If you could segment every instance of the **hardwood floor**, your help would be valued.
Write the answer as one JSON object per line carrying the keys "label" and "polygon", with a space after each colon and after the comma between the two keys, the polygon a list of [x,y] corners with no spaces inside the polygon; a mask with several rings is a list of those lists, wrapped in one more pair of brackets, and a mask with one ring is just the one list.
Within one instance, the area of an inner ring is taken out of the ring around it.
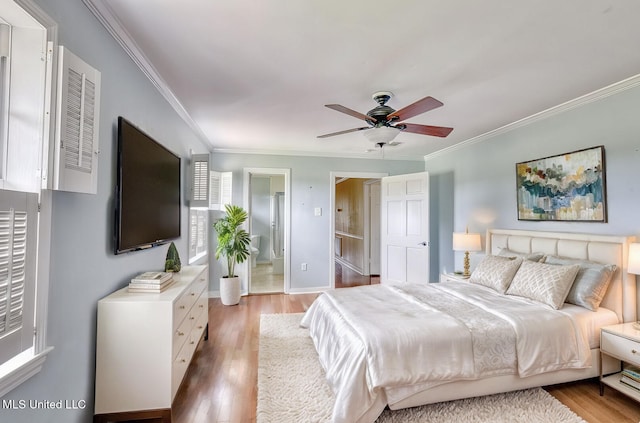
{"label": "hardwood floor", "polygon": [[[268,313],[293,313],[305,311],[316,297],[316,294],[288,295],[278,294],[243,297],[238,306],[223,306],[219,299],[209,299],[209,340],[201,342],[174,403],[173,423],[225,422],[254,423],[256,418],[258,343],[260,314]],[[640,419],[640,406],[634,401],[610,388],[605,389],[605,396],[600,396],[597,380],[578,382],[544,388],[589,423],[638,423]]]}
{"label": "hardwood floor", "polygon": [[341,288],[352,287],[361,285],[378,284],[380,283],[380,279],[379,275],[364,276],[356,272],[336,261],[335,264],[335,288]]}

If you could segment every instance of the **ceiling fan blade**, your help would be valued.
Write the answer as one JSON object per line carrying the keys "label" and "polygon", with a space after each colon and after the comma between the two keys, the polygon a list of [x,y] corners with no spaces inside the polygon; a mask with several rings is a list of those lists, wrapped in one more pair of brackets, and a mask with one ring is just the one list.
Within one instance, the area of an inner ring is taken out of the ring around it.
{"label": "ceiling fan blade", "polygon": [[369,120],[375,122],[377,121],[377,119],[366,115],[348,108],[344,106],[337,104],[328,104],[324,106],[331,109],[332,109],[363,120]]}
{"label": "ceiling fan blade", "polygon": [[388,119],[394,119],[397,121],[403,121],[410,118],[442,106],[444,104],[438,100],[437,100],[432,97],[428,96],[392,113],[387,116]]}
{"label": "ceiling fan blade", "polygon": [[357,128],[336,132],[317,136],[317,138],[326,138],[338,135],[359,131],[370,129],[373,127],[359,127],[361,128]]}
{"label": "ceiling fan blade", "polygon": [[404,123],[400,125],[397,125],[400,129],[403,125],[404,127],[403,131],[417,134],[434,136],[439,137],[447,137],[451,132],[454,128],[447,127],[433,126],[417,124]]}

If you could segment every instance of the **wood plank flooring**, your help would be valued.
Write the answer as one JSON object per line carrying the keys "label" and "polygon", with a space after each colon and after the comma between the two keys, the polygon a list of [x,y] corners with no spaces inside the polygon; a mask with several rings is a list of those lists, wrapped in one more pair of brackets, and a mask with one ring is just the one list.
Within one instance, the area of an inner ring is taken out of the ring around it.
{"label": "wood plank flooring", "polygon": [[378,284],[380,283],[380,279],[379,275],[364,276],[356,272],[336,261],[335,264],[335,288],[343,288],[363,285]]}
{"label": "wood plank flooring", "polygon": [[[174,403],[173,418],[174,423],[254,423],[256,418],[258,343],[260,314],[268,313],[293,313],[305,311],[316,297],[316,294],[293,295],[278,294],[243,297],[238,306],[223,306],[219,299],[209,299],[210,315],[209,340],[201,342]],[[599,395],[599,386],[596,380],[558,385],[546,389],[589,423],[638,423],[640,419],[640,406],[634,401],[610,388],[606,388],[604,397]]]}

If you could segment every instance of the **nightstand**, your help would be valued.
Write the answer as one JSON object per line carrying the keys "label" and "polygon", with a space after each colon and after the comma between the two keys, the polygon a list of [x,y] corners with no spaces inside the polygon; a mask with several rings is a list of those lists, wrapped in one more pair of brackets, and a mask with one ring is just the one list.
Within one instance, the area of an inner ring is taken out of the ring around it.
{"label": "nightstand", "polygon": [[451,281],[460,282],[467,282],[469,278],[457,273],[441,273],[440,276],[440,282],[453,282]]}
{"label": "nightstand", "polygon": [[[640,330],[634,328],[634,322],[615,325],[606,326],[601,329],[600,352],[601,363],[604,355],[610,356],[620,360],[624,363],[640,366]],[[635,389],[626,385],[620,381],[621,377],[621,372],[603,377],[601,365],[600,374],[600,395],[604,394],[604,384],[628,396],[640,402],[640,389]]]}

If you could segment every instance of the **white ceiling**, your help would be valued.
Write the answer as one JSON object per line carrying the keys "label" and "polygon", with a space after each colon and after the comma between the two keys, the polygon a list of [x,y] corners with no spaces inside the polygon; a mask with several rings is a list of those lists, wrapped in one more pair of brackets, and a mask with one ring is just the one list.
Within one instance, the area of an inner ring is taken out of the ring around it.
{"label": "white ceiling", "polygon": [[288,154],[380,157],[380,152],[364,153],[373,146],[358,132],[320,140],[315,136],[367,125],[362,121],[323,106],[334,102],[363,113],[376,106],[370,94],[386,89],[396,95],[387,103],[396,110],[429,95],[443,102],[444,106],[407,120],[412,123],[455,127],[447,139],[402,133],[396,139],[401,145],[385,148],[384,157],[422,160],[422,156],[479,136],[640,73],[640,2],[636,0],[439,1],[427,0],[385,2],[358,0],[293,1],[289,0],[243,0],[223,1],[201,0],[83,0],[156,83],[165,96],[215,150]]}

